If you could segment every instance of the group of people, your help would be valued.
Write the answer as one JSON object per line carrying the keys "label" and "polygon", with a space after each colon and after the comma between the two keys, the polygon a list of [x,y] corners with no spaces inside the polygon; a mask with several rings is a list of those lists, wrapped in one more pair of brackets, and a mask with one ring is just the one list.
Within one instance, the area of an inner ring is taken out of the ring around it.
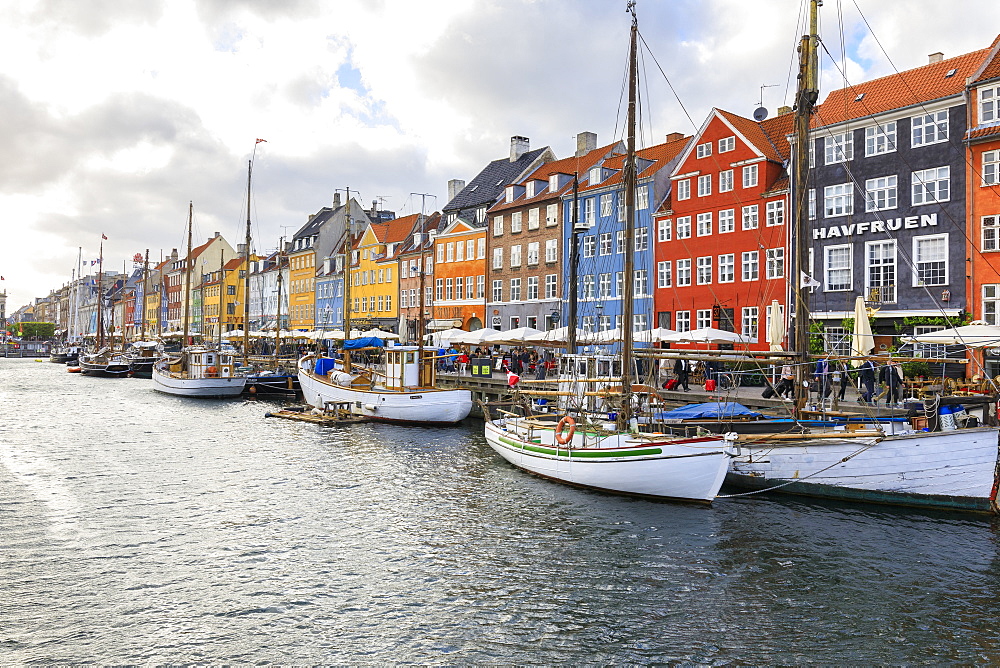
{"label": "group of people", "polygon": [[472,359],[491,359],[491,368],[497,371],[508,371],[518,376],[534,374],[535,379],[545,379],[546,375],[556,368],[555,358],[550,353],[540,354],[534,349],[523,347],[514,347],[506,351],[502,350],[500,345],[482,347],[478,345],[472,352],[467,348],[453,346],[439,351],[439,371],[465,375],[468,371],[469,364]]}
{"label": "group of people", "polygon": [[[850,368],[842,361],[824,359],[816,362],[812,375],[812,385],[819,400],[830,398],[836,389],[838,401],[844,401],[848,386],[852,385],[851,376],[856,376],[860,403],[872,403],[876,401],[876,382],[886,388],[886,403],[890,406],[896,406],[900,404],[904,380],[904,376],[901,364],[894,361],[879,368],[870,360],[866,360],[856,369]],[[784,365],[781,370],[779,379],[773,390],[776,395],[785,399],[793,399],[795,386],[795,374],[792,365]]]}

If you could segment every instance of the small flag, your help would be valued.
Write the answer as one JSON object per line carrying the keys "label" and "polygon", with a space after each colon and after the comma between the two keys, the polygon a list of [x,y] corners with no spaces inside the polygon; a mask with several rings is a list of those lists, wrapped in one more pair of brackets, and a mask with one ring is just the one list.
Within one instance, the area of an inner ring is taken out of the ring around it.
{"label": "small flag", "polygon": [[103,240],[107,240],[108,239],[102,232],[102,238]]}
{"label": "small flag", "polygon": [[264,143],[268,142],[267,141],[267,140],[261,138],[257,138],[255,144]]}

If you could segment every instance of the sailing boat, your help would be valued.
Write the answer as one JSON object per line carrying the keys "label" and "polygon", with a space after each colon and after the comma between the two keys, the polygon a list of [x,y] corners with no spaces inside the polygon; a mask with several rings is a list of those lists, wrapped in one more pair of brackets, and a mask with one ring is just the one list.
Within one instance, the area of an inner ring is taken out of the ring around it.
{"label": "sailing boat", "polygon": [[[161,359],[154,365],[152,377],[154,389],[164,393],[181,396],[212,398],[237,396],[242,392],[246,382],[245,376],[238,372],[234,353],[199,345],[186,345],[179,353],[173,353]],[[183,333],[183,343],[188,343],[188,330],[190,319],[190,305],[193,202],[189,207],[187,254],[185,264],[185,287]]]}
{"label": "sailing boat", "polygon": [[[990,427],[954,428],[937,431],[917,430],[908,423],[873,420],[863,427],[866,432],[842,430],[796,434],[745,434],[731,437],[738,451],[726,482],[741,488],[849,500],[949,509],[998,512],[998,429]],[[795,205],[792,257],[798,259],[795,273],[808,265],[807,149],[810,117],[818,96],[817,76],[818,0],[810,0],[810,31],[800,42],[800,70],[795,122],[796,134],[793,178]],[[804,362],[808,346],[808,289],[798,281],[791,281],[796,309],[794,343]],[[800,363],[797,386],[802,393],[806,363]],[[931,406],[932,429],[936,429],[937,406]],[[859,341],[871,335],[862,329],[855,333]],[[805,405],[805,397],[799,396],[798,407]],[[941,403],[961,400],[941,398]]]}
{"label": "sailing boat", "polygon": [[[639,399],[647,388],[633,384],[633,281],[624,280],[621,360],[581,360],[575,353],[575,339],[570,344],[570,354],[561,361],[560,388],[566,378],[579,372],[585,380],[577,381],[575,390],[556,391],[557,395],[575,394],[583,396],[604,393],[607,401],[620,398],[615,414],[604,421],[583,424],[583,410],[575,418],[568,414],[561,417],[549,414],[520,416],[507,412],[488,416],[485,428],[486,441],[502,457],[513,465],[537,475],[573,485],[630,495],[710,503],[717,494],[723,482],[729,462],[726,444],[720,437],[679,438],[670,434],[640,430],[634,399]],[[633,276],[634,254],[635,195],[637,178],[635,141],[637,76],[637,45],[638,27],[634,4],[631,0],[627,5],[632,17],[630,44],[628,128],[627,154],[624,165],[625,220],[624,239],[624,276]],[[599,364],[610,382],[597,392],[585,392]],[[570,293],[570,313],[575,314],[575,288]],[[576,419],[581,419],[581,429],[577,428]]]}
{"label": "sailing boat", "polygon": [[118,378],[127,376],[130,370],[128,360],[121,351],[115,351],[113,339],[105,346],[105,329],[104,316],[106,297],[103,287],[103,244],[104,234],[100,246],[98,277],[96,289],[97,299],[97,328],[94,352],[79,355],[79,363],[81,374],[100,377],[111,377]]}
{"label": "sailing boat", "polygon": [[[383,347],[382,339],[366,338],[344,341],[343,358],[337,360],[315,354],[306,355],[298,361],[298,376],[304,398],[314,407],[325,410],[331,408],[340,409],[378,421],[424,424],[450,424],[459,422],[468,416],[472,407],[472,392],[467,389],[443,389],[436,387],[435,351],[423,348],[424,276],[425,263],[421,257],[421,275],[418,346],[395,346],[384,349],[385,373],[353,364],[350,351],[371,347]],[[350,335],[351,242],[353,237],[348,209],[348,224],[345,231],[344,254],[344,331]],[[422,213],[418,219],[421,230],[425,220]]]}

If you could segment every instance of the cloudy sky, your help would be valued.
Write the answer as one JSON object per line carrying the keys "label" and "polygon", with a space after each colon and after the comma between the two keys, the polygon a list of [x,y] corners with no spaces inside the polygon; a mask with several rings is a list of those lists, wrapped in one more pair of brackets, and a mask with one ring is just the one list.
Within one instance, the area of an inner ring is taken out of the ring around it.
{"label": "cloudy sky", "polygon": [[[246,221],[246,166],[258,136],[251,211],[257,249],[275,248],[279,236],[290,235],[339,190],[350,187],[366,205],[377,198],[400,215],[421,211],[421,202],[409,193],[429,193],[427,211],[444,206],[447,179],[471,179],[487,161],[507,155],[510,135],[529,136],[532,148],[550,145],[559,158],[572,154],[576,132],[596,131],[602,144],[621,136],[620,96],[625,69],[629,20],[621,0],[0,0],[0,269],[10,311],[68,282],[81,246],[84,260],[95,259],[104,233],[106,267],[120,269],[127,258],[148,248],[153,259],[183,245],[188,201],[194,201],[196,243],[219,231],[235,245]],[[803,0],[638,0],[640,30],[649,50],[643,57],[644,144],[658,143],[668,131],[693,132],[713,106],[749,116],[759,102],[772,111],[791,100]],[[925,64],[929,53],[942,51],[947,58],[991,45],[1000,27],[1000,4],[993,0],[932,1],[826,0],[821,19],[823,42],[838,61],[824,61],[823,90]]]}

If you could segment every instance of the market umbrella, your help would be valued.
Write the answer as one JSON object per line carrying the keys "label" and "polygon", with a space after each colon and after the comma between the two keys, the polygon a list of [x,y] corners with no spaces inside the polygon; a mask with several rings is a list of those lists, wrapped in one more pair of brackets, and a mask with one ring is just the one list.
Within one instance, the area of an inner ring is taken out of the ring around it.
{"label": "market umbrella", "polygon": [[745,343],[746,341],[741,335],[736,333],[709,327],[706,327],[684,332],[677,332],[663,337],[663,341],[681,343],[702,343],[711,344],[734,343]]}
{"label": "market umbrella", "polygon": [[477,345],[483,343],[492,335],[499,334],[496,330],[486,328],[468,332],[462,332],[450,338],[447,344],[466,344]]}
{"label": "market umbrella", "polygon": [[[525,337],[524,341],[529,344],[553,347],[565,347],[568,343],[569,327],[562,327],[532,335]],[[595,337],[594,333],[585,331],[577,328],[576,333],[577,345],[585,345],[593,342]]]}
{"label": "market umbrella", "polygon": [[542,334],[543,332],[534,328],[528,327],[521,327],[510,330],[504,331],[495,331],[491,334],[486,335],[482,341],[490,343],[513,344],[518,344],[526,342],[527,337],[537,334]]}
{"label": "market umbrella", "polygon": [[453,337],[470,333],[464,330],[455,328],[452,328],[435,332],[429,333],[424,336],[425,341],[433,345],[438,346],[448,345],[451,341]]}
{"label": "market umbrella", "polygon": [[769,314],[769,320],[767,330],[767,339],[770,351],[782,351],[782,342],[785,337],[785,329],[780,305],[777,300],[772,300],[772,303],[767,307]]}
{"label": "market umbrella", "polygon": [[373,337],[383,339],[400,339],[399,335],[394,333],[385,331],[376,328],[362,332],[362,337]]}
{"label": "market umbrella", "polygon": [[968,347],[977,348],[1000,345],[1000,327],[986,324],[982,321],[977,321],[968,325],[919,335],[909,338],[906,342],[949,345],[963,345]]}
{"label": "market umbrella", "polygon": [[[856,299],[854,315],[854,327],[851,342],[851,357],[861,357],[869,354],[876,348],[868,314],[863,297],[859,296]],[[851,363],[853,367],[859,367],[864,360],[854,358]]]}

